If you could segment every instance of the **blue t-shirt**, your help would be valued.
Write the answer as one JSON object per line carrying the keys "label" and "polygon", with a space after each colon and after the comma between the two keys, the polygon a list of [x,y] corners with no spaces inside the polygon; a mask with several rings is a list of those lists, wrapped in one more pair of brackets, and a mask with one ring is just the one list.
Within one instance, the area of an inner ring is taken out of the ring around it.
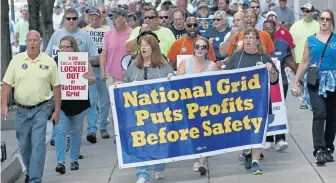
{"label": "blue t-shirt", "polygon": [[227,34],[227,33],[231,32],[231,28],[229,26],[225,31],[221,32],[217,31],[214,26],[211,28],[207,29],[205,33],[204,32],[204,37],[208,38],[209,39],[210,37],[214,37],[214,41],[213,41],[212,45],[214,49],[216,57],[216,60],[223,60],[228,56],[222,56],[220,53],[219,48],[221,43],[224,42],[224,39]]}
{"label": "blue t-shirt", "polygon": [[80,52],[88,52],[88,56],[97,56],[99,55],[97,50],[98,50],[96,45],[88,32],[78,28],[76,32],[66,32],[64,28],[54,32],[51,38],[45,51],[46,54],[53,58],[58,54],[59,49],[58,47],[62,38],[66,36],[72,36],[75,38],[80,50]]}
{"label": "blue t-shirt", "polygon": [[292,56],[291,48],[290,48],[288,43],[286,41],[278,39],[276,39],[275,44],[275,49],[272,54],[272,58],[273,57],[277,58],[280,62],[280,67],[282,78],[283,84],[288,84],[287,76],[285,72],[285,66],[284,66],[286,58],[290,56]]}
{"label": "blue t-shirt", "polygon": [[[321,70],[335,70],[336,68],[336,35],[334,32],[333,35],[326,49],[323,61],[319,68]],[[315,34],[313,35],[312,35],[307,38],[308,46],[308,47],[310,51],[310,65],[314,64],[318,64],[320,61],[320,60],[325,43],[322,42],[316,38]]]}

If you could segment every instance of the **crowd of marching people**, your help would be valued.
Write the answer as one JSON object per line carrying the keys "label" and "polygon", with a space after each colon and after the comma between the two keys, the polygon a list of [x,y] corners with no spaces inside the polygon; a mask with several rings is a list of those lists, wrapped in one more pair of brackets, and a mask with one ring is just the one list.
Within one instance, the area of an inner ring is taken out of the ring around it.
{"label": "crowd of marching people", "polygon": [[[18,107],[15,123],[21,156],[26,169],[26,182],[41,183],[46,153],[45,145],[46,123],[48,119],[54,123],[51,143],[55,148],[57,165],[55,171],[61,174],[66,173],[66,151],[70,151],[70,170],[79,170],[79,160],[85,156],[85,151],[81,153],[81,145],[84,117],[87,121],[86,140],[92,144],[99,143],[100,139],[115,138],[107,130],[108,125],[113,125],[108,88],[112,85],[118,86],[127,83],[162,78],[171,78],[177,75],[224,70],[231,70],[265,64],[270,77],[270,84],[278,84],[280,72],[283,85],[283,91],[285,98],[289,90],[295,96],[302,98],[301,109],[311,109],[313,113],[312,133],[313,137],[313,154],[319,166],[333,161],[334,145],[336,130],[336,36],[334,32],[335,22],[333,12],[328,9],[318,12],[310,2],[301,7],[302,19],[296,20],[292,9],[287,6],[287,0],[268,1],[258,0],[233,1],[227,0],[200,0],[196,1],[182,0],[171,1],[163,0],[153,4],[142,1],[129,1],[128,4],[113,6],[98,5],[94,7],[84,6],[76,9],[72,7],[55,7],[55,13],[54,32],[44,52],[40,52],[41,38],[39,31],[27,31],[26,37],[20,33],[20,46],[26,45],[23,51],[12,59],[4,77],[1,104],[1,113],[5,116],[9,114],[7,106],[10,87],[15,87],[14,97]],[[83,76],[89,83],[88,100],[62,100],[57,68],[59,52],[88,52],[89,70]],[[273,136],[267,136],[264,147],[245,151],[239,155],[239,159],[245,161],[245,167],[255,175],[264,174],[259,161],[264,157],[262,151],[274,148],[280,153],[289,147],[285,133]],[[206,158],[200,158],[193,161],[192,170],[203,175],[207,175]],[[137,183],[144,183],[150,180],[149,166],[137,167]],[[155,179],[164,179],[165,163],[152,166],[155,173]],[[120,63],[124,56],[133,54],[132,60],[125,72]],[[296,75],[291,89],[289,89],[289,80],[286,66]],[[276,68],[271,58],[276,58],[280,63],[280,69]],[[179,59],[179,55],[193,55],[188,59]],[[19,23],[18,30],[22,29],[23,23]],[[43,69],[35,63],[43,63]],[[273,114],[270,107],[269,114]]]}

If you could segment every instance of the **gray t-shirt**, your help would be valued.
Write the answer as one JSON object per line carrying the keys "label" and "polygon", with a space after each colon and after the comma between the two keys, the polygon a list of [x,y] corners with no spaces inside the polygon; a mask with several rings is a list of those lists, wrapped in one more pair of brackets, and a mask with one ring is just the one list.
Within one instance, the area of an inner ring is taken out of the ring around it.
{"label": "gray t-shirt", "polygon": [[[127,83],[135,81],[143,81],[145,80],[144,76],[145,68],[140,68],[136,66],[135,61],[134,60],[130,65],[126,71],[123,76],[123,82]],[[147,70],[147,80],[162,78],[163,78],[167,77],[169,73],[175,74],[174,73],[174,72],[170,66],[169,67],[168,63],[164,63],[159,67],[148,67]]]}
{"label": "gray t-shirt", "polygon": [[96,46],[88,32],[78,28],[76,32],[66,32],[64,28],[54,32],[51,38],[45,51],[46,54],[53,58],[58,55],[60,41],[63,37],[68,36],[73,36],[76,40],[80,50],[80,52],[88,52],[88,56],[97,56],[99,55],[97,50],[98,50]]}
{"label": "gray t-shirt", "polygon": [[294,13],[292,9],[287,7],[282,9],[278,6],[276,7],[275,7],[273,11],[277,14],[278,20],[280,23],[283,22],[295,22],[295,18]]}

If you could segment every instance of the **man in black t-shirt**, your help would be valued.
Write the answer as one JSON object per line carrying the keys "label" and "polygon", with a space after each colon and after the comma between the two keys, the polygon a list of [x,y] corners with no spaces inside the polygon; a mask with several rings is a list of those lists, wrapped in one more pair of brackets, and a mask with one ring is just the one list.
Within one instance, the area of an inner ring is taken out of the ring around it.
{"label": "man in black t-shirt", "polygon": [[185,29],[185,18],[184,13],[183,11],[179,9],[175,9],[172,13],[172,25],[170,29],[173,33],[176,39],[176,40],[182,37],[187,35],[187,33]]}

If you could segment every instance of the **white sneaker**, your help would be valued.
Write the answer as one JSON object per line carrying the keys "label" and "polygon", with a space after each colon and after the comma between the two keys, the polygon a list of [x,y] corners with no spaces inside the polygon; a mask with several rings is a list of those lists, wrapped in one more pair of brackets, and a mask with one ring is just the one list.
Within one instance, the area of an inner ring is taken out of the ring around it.
{"label": "white sneaker", "polygon": [[285,141],[281,140],[277,142],[276,145],[276,151],[280,152],[288,148],[288,143]]}
{"label": "white sneaker", "polygon": [[166,178],[163,171],[159,171],[161,172],[156,172],[155,175],[155,180],[161,180]]}
{"label": "white sneaker", "polygon": [[199,167],[200,165],[198,161],[195,161],[193,165],[193,170],[194,172],[198,172],[199,171]]}
{"label": "white sneaker", "polygon": [[146,181],[146,179],[142,177],[138,178],[138,179],[136,183],[148,183],[148,181]]}
{"label": "white sneaker", "polygon": [[266,142],[265,145],[264,150],[268,150],[272,149],[272,144],[274,143],[270,142]]}

